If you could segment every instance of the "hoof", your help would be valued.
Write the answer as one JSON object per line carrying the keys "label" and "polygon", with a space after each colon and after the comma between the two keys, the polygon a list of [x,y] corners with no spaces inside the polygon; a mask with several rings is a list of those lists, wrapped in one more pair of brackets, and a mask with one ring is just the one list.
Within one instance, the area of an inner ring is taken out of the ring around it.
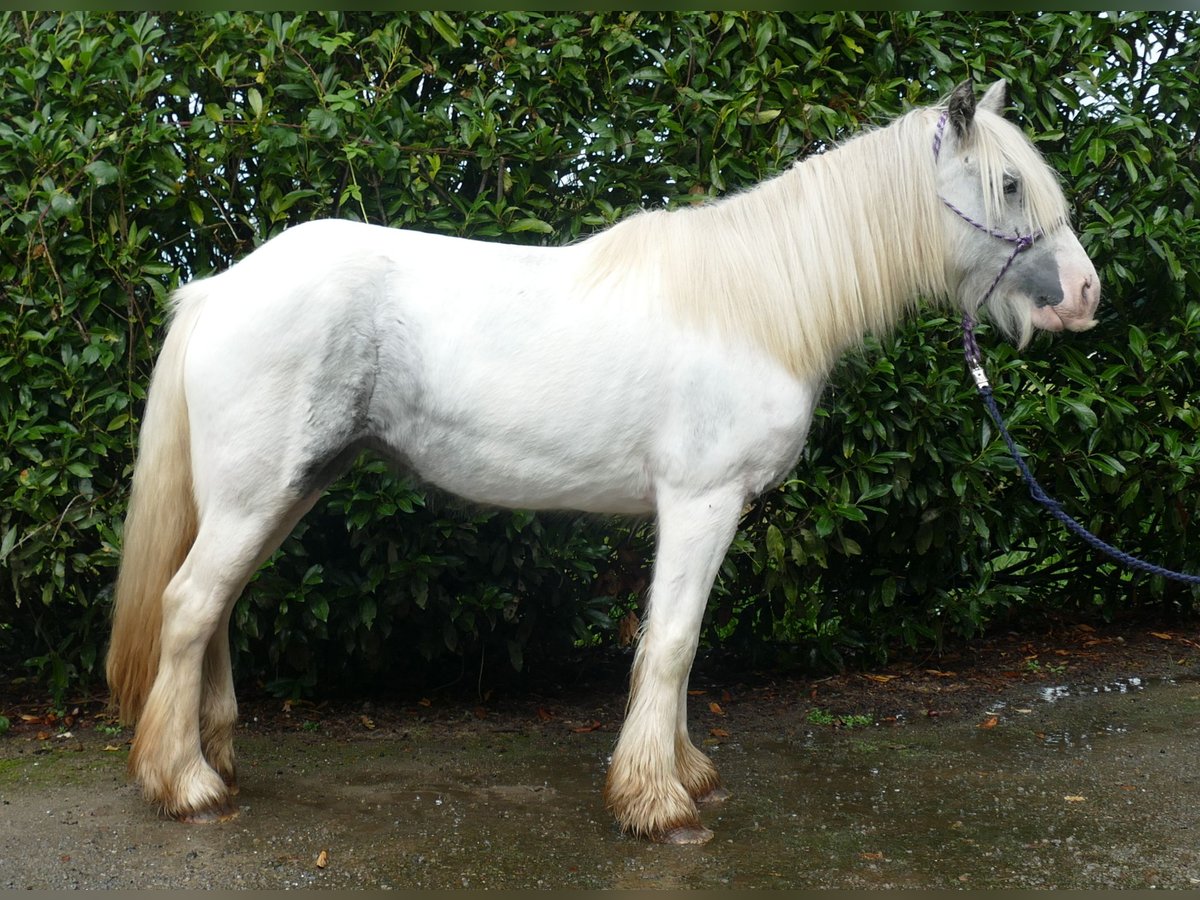
{"label": "hoof", "polygon": [[703,844],[711,840],[714,835],[712,831],[699,824],[691,824],[678,826],[667,831],[657,838],[657,842],[668,844]]}
{"label": "hoof", "polygon": [[215,824],[229,821],[237,817],[239,813],[238,808],[231,802],[226,802],[220,806],[204,810],[177,814],[174,818],[178,821],[188,824]]}
{"label": "hoof", "polygon": [[725,801],[730,796],[730,792],[721,785],[716,785],[701,796],[694,798],[694,802],[700,805],[716,804]]}

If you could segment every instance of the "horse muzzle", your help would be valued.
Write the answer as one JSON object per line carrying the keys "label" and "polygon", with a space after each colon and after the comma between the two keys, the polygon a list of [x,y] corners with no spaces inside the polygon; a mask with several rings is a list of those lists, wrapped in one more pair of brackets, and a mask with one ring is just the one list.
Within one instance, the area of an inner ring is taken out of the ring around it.
{"label": "horse muzzle", "polygon": [[1057,332],[1065,330],[1078,332],[1089,330],[1097,324],[1095,317],[1100,297],[1100,284],[1098,275],[1090,264],[1085,267],[1071,267],[1061,272],[1061,282],[1062,292],[1059,298],[1039,298],[1035,300],[1031,318],[1033,325],[1040,329]]}

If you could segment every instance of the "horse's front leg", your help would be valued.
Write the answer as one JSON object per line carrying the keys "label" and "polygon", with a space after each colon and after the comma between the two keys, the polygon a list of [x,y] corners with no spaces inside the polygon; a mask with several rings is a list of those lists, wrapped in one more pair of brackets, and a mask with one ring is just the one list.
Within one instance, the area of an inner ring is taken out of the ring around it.
{"label": "horse's front leg", "polygon": [[676,762],[682,783],[697,804],[708,804],[721,802],[728,798],[728,792],[723,786],[716,768],[709,756],[696,747],[690,739],[687,720],[687,678],[680,689],[678,705],[676,736]]}
{"label": "horse's front leg", "polygon": [[713,836],[701,823],[695,801],[721,791],[715,768],[691,743],[686,731],[686,689],[707,599],[717,571],[734,534],[745,496],[739,489],[727,488],[698,495],[660,490],[658,513],[658,547],[647,615],[635,655],[626,718],[613,755],[604,798],[623,829],[643,838],[670,843],[703,843]]}

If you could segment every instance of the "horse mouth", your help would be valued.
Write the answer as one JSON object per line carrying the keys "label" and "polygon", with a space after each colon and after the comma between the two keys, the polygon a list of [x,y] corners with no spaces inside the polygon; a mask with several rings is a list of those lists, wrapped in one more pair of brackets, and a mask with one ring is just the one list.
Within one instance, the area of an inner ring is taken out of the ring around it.
{"label": "horse mouth", "polygon": [[1064,330],[1080,332],[1089,330],[1097,325],[1098,321],[1091,315],[1092,309],[1080,310],[1075,316],[1061,304],[1051,306],[1043,306],[1035,307],[1031,315],[1032,323],[1039,329],[1054,332],[1060,332]]}

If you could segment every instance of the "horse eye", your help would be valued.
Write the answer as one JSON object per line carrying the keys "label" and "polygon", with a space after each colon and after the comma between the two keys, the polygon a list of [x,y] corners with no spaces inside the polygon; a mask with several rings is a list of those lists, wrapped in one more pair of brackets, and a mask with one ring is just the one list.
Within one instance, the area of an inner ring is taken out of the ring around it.
{"label": "horse eye", "polygon": [[1003,190],[1006,195],[1012,195],[1018,192],[1019,186],[1019,182],[1015,177],[1006,175],[1003,180]]}

